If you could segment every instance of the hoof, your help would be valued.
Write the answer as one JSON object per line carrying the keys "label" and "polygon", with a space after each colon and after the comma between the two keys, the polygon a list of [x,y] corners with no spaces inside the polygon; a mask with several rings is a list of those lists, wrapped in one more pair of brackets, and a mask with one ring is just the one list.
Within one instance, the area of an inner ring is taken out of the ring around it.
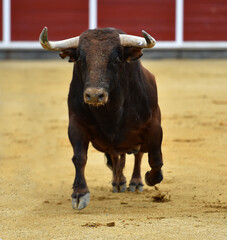
{"label": "hoof", "polygon": [[112,191],[113,193],[124,192],[126,191],[127,187],[126,188],[126,183],[119,183],[119,185],[115,183],[112,183]]}
{"label": "hoof", "polygon": [[84,208],[89,204],[90,200],[90,193],[86,193],[85,195],[77,194],[77,196],[74,196],[72,199],[72,205],[73,209],[77,209],[80,210]]}
{"label": "hoof", "polygon": [[126,185],[126,183],[122,183],[124,184],[120,184],[119,187],[119,192],[125,192],[127,188]]}
{"label": "hoof", "polygon": [[163,175],[161,170],[156,171],[152,170],[151,171],[147,171],[145,175],[145,181],[148,186],[153,186],[159,183],[163,180]]}
{"label": "hoof", "polygon": [[135,192],[136,188],[136,185],[134,184],[130,184],[129,187],[129,191],[131,192]]}
{"label": "hoof", "polygon": [[131,192],[135,192],[136,190],[136,188],[139,192],[143,192],[143,186],[145,186],[141,183],[135,184],[136,183],[131,183],[129,186],[129,191]]}
{"label": "hoof", "polygon": [[117,193],[118,191],[118,186],[117,185],[113,185],[112,187],[112,191],[113,193]]}
{"label": "hoof", "polygon": [[138,192],[143,192],[143,187],[144,185],[143,184],[139,184],[137,187]]}

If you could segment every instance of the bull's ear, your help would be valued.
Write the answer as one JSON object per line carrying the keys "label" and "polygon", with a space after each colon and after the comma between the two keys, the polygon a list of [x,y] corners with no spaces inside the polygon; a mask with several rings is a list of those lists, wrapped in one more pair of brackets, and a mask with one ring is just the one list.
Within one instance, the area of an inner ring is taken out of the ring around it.
{"label": "bull's ear", "polygon": [[142,50],[141,48],[129,47],[125,47],[124,50],[124,56],[126,61],[129,62],[139,59],[143,54]]}
{"label": "bull's ear", "polygon": [[66,59],[64,58],[69,57],[68,62],[76,62],[77,57],[76,56],[76,49],[64,49],[66,50],[62,50],[59,54],[62,59]]}

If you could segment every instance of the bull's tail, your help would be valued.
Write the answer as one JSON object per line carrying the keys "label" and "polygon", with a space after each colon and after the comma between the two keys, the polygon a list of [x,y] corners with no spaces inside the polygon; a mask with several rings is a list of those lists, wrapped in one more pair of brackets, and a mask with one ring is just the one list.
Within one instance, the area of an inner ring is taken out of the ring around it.
{"label": "bull's tail", "polygon": [[110,154],[106,153],[105,152],[105,156],[106,164],[112,172],[113,169],[113,164]]}

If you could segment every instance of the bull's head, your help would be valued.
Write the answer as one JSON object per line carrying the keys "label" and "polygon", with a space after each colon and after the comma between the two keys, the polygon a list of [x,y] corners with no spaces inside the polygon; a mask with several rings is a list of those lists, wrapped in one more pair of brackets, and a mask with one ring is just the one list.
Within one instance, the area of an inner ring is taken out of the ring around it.
{"label": "bull's head", "polygon": [[75,62],[78,71],[84,83],[84,99],[85,103],[95,106],[104,105],[108,100],[109,95],[121,73],[124,65],[123,63],[130,62],[136,60],[142,56],[142,48],[153,48],[156,42],[154,38],[144,31],[142,31],[144,38],[125,34],[120,31],[113,29],[103,29],[89,30],[76,37],[60,41],[48,41],[47,32],[47,27],[45,27],[40,35],[40,42],[43,48],[53,51],[61,51],[59,55],[63,58],[69,55],[69,62]]}

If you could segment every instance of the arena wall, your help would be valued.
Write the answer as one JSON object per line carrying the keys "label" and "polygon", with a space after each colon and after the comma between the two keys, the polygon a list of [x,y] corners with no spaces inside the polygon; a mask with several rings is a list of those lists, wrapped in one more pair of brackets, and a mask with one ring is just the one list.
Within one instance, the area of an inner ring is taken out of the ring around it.
{"label": "arena wall", "polygon": [[49,30],[49,39],[54,40],[68,38],[77,35],[89,28],[104,27],[112,27],[119,28],[130,34],[141,35],[141,30],[143,29],[150,33],[157,41],[156,50],[199,50],[203,49],[212,50],[227,50],[227,0],[90,0],[86,1],[76,0],[39,0],[35,1],[27,0],[0,0],[0,17],[2,21],[0,23],[0,50],[42,50],[38,41],[39,35],[43,27],[47,26]]}

